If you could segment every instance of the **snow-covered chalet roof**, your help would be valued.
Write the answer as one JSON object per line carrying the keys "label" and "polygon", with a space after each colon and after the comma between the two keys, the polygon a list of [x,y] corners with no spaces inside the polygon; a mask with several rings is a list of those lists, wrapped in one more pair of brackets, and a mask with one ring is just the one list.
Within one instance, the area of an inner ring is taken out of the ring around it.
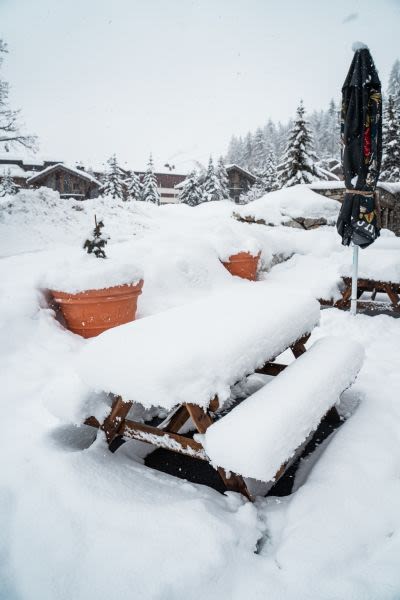
{"label": "snow-covered chalet roof", "polygon": [[227,164],[229,165],[225,165],[225,168],[228,173],[232,170],[237,170],[243,174],[245,176],[254,181],[256,181],[256,176],[247,170],[241,167],[236,164]]}
{"label": "snow-covered chalet roof", "polygon": [[93,176],[83,170],[60,163],[47,167],[28,179],[27,182],[29,184],[34,183],[41,179],[44,176],[55,170],[62,169],[82,178],[98,186],[102,186],[101,185],[100,181]]}

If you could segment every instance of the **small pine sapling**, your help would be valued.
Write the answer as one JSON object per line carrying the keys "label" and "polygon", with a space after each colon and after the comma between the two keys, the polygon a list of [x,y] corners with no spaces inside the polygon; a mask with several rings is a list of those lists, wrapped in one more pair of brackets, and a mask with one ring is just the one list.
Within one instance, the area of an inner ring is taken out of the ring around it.
{"label": "small pine sapling", "polygon": [[87,252],[89,254],[93,253],[98,258],[107,258],[105,253],[104,248],[108,242],[108,238],[103,235],[101,230],[104,228],[104,224],[102,220],[98,221],[95,214],[95,227],[93,231],[93,238],[86,240],[83,247]]}

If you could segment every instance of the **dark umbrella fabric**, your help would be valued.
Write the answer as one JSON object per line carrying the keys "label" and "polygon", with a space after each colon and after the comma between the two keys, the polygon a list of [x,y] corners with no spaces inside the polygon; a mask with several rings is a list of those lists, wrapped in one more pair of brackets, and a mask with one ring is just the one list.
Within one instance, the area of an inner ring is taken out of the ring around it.
{"label": "dark umbrella fabric", "polygon": [[337,223],[337,229],[344,245],[348,245],[352,242],[362,248],[369,246],[379,235],[375,198],[374,194],[380,171],[382,152],[382,115],[381,84],[371,55],[367,47],[356,50],[347,76],[342,89],[341,132],[343,147],[342,161],[346,192]]}

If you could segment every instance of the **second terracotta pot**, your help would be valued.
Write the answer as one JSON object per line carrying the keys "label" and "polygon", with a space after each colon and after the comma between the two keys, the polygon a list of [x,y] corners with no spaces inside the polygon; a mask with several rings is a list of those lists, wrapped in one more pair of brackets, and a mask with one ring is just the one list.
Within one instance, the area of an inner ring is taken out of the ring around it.
{"label": "second terracotta pot", "polygon": [[221,261],[225,267],[232,275],[247,279],[252,281],[256,280],[259,259],[261,254],[260,251],[257,255],[253,255],[248,252],[240,252],[230,256],[228,261]]}
{"label": "second terracotta pot", "polygon": [[93,337],[113,327],[133,321],[136,316],[138,298],[142,291],[143,279],[134,285],[127,284],[101,289],[94,289],[72,294],[60,291],[51,291],[54,300],[60,308],[69,330],[80,335],[85,338]]}

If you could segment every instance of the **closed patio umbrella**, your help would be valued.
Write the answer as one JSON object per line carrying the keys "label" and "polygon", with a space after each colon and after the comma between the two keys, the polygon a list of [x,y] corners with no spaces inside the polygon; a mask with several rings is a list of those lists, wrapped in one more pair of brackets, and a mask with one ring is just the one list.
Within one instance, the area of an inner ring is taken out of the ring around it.
{"label": "closed patio umbrella", "polygon": [[372,244],[379,235],[379,229],[375,201],[375,191],[380,171],[382,151],[382,115],[381,84],[369,49],[363,44],[358,43],[353,46],[355,53],[342,89],[341,132],[343,146],[342,161],[346,191],[344,199],[337,222],[337,229],[344,245],[354,244],[351,313],[356,313],[357,292],[358,247],[364,248]]}

